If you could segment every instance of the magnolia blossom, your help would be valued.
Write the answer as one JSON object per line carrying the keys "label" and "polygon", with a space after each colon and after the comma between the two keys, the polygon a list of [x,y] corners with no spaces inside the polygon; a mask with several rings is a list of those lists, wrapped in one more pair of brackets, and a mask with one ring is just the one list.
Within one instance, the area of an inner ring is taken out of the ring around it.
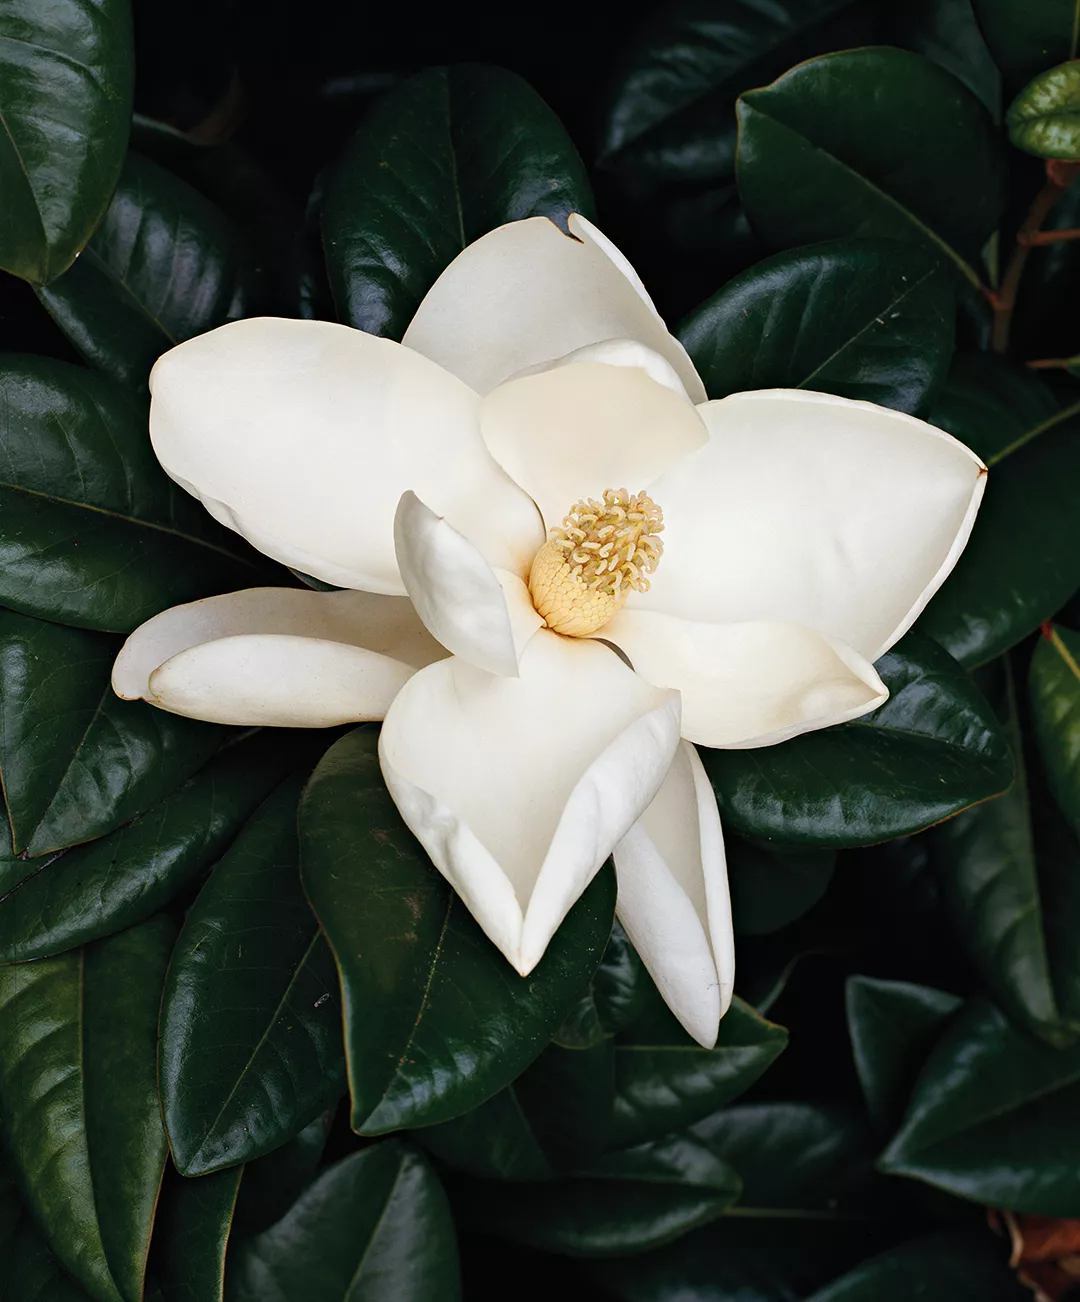
{"label": "magnolia blossom", "polygon": [[216,517],[270,557],[344,590],[252,589],[162,612],[131,635],[113,669],[115,691],[181,714],[234,725],[326,726],[381,719],[381,770],[403,818],[493,942],[523,975],[533,968],[568,910],[611,854],[618,874],[618,916],[668,1003],[693,1037],[710,1046],[731,996],[734,962],[723,840],[715,800],[695,747],[761,747],[868,713],[888,696],[872,663],[906,631],[950,571],[967,540],[983,490],[985,466],[954,438],[908,415],[810,391],[755,391],[711,402],[685,350],[668,331],[626,258],[584,218],[571,217],[568,234],[543,217],[507,224],[465,248],[426,295],[401,344],[332,323],[258,318],[227,325],[166,352],[152,372],[151,440],[162,467]]}

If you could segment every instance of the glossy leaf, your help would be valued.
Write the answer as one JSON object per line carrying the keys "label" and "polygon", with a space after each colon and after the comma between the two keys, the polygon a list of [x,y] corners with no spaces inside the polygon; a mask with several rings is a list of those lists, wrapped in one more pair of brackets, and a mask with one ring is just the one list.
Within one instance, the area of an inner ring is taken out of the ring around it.
{"label": "glossy leaf", "polygon": [[24,613],[83,627],[125,633],[169,605],[258,583],[262,568],[236,536],[218,526],[198,503],[172,483],[157,464],[148,440],[146,407],[108,380],[81,368],[42,357],[0,355],[0,603]]}
{"label": "glossy leaf", "polygon": [[649,1250],[677,1238],[700,1225],[714,1220],[737,1199],[742,1186],[736,1173],[701,1141],[683,1134],[618,1152],[597,1162],[577,1179],[540,1184],[500,1184],[472,1181],[453,1186],[455,1206],[466,1228],[501,1235],[521,1244],[572,1257],[608,1257]]}
{"label": "glossy leaf", "polygon": [[892,241],[847,239],[781,253],[758,263],[731,281],[682,322],[678,332],[713,399],[752,389],[804,388],[872,402],[907,412],[920,411],[945,378],[953,350],[955,296],[946,262],[921,248]]}
{"label": "glossy leaf", "polygon": [[244,1168],[235,1167],[202,1177],[188,1180],[173,1173],[164,1187],[154,1244],[163,1278],[167,1281],[166,1302],[223,1302],[226,1254]]}
{"label": "glossy leaf", "polygon": [[1040,158],[1072,160],[1080,159],[1080,64],[1069,62],[1040,74],[1030,82],[1011,104],[1006,119],[1010,141],[1017,147]]}
{"label": "glossy leaf", "polygon": [[0,16],[0,191],[4,197],[0,234],[0,267],[33,282],[44,284],[65,271],[83,247],[104,212],[119,173],[128,136],[133,86],[131,14],[127,0],[53,0],[44,7],[35,0],[10,0]]}
{"label": "glossy leaf", "polygon": [[330,1126],[333,1120],[333,1111],[328,1110],[278,1148],[245,1165],[242,1189],[237,1201],[234,1233],[244,1236],[263,1230],[280,1219],[314,1180],[325,1150]]}
{"label": "glossy leaf", "polygon": [[875,712],[860,719],[759,751],[700,750],[715,791],[725,825],[738,832],[791,845],[834,847],[873,843],[924,828],[1002,791],[1012,781],[1012,757],[989,704],[955,662],[932,641],[911,634],[877,662],[877,669],[891,692],[888,701]]}
{"label": "glossy leaf", "polygon": [[172,923],[160,917],[80,951],[36,963],[0,968],[0,1123],[26,1199],[61,1262],[98,1302],[139,1302],[154,1213],[166,1157],[155,1078],[157,1009],[174,933]]}
{"label": "glossy leaf", "polygon": [[868,43],[873,33],[868,6],[856,0],[790,0],[764,5],[755,0],[736,0],[732,3],[683,3],[664,7],[644,23],[617,73],[604,114],[600,162],[641,180],[710,181],[730,175],[734,171],[736,143],[735,98],[744,91],[767,82],[801,60],[835,49]]}
{"label": "glossy leaf", "polygon": [[810,1297],[807,1302],[907,1302],[916,1297],[922,1302],[1030,1302],[1030,1296],[1010,1270],[1004,1245],[986,1230],[982,1234],[968,1233],[940,1234],[917,1239],[867,1261]]}
{"label": "glossy leaf", "polygon": [[870,1114],[881,1126],[895,1126],[900,1120],[919,1071],[933,1043],[962,1002],[956,995],[929,987],[863,976],[849,977],[845,990],[848,1026],[856,1068]]}
{"label": "glossy leaf", "polygon": [[614,901],[614,875],[603,869],[559,928],[540,964],[528,978],[520,978],[488,940],[404,826],[380,776],[375,729],[359,728],[335,744],[316,768],[300,805],[301,866],[306,890],[334,951],[342,985],[353,1126],[364,1135],[444,1121],[480,1104],[514,1079],[537,1057],[594,972],[610,935]]}
{"label": "glossy leaf", "polygon": [[1056,1050],[1014,1027],[987,1001],[976,997],[963,1008],[936,1043],[921,1074],[903,1124],[879,1163],[890,1174],[910,1176],[979,1203],[1047,1216],[1080,1217],[1080,1141],[1073,1121],[1080,1103],[1080,1046]]}
{"label": "glossy leaf", "polygon": [[23,1214],[9,1252],[4,1259],[3,1302],[88,1302],[88,1295],[63,1268],[28,1214]]}
{"label": "glossy leaf", "polygon": [[454,1226],[444,1192],[423,1157],[392,1140],[354,1154],[325,1171],[281,1220],[261,1234],[239,1245],[229,1259],[226,1296],[233,1302],[292,1302],[302,1296],[306,1302],[341,1302],[363,1298],[393,1298],[395,1302],[454,1302],[461,1297]]}
{"label": "glossy leaf", "polygon": [[61,277],[37,292],[52,316],[87,360],[120,382],[144,390],[153,361],[170,347],[237,317],[252,315],[253,267],[237,231],[218,209],[188,184],[147,159],[129,153],[105,217],[76,263]]}
{"label": "glossy leaf", "polygon": [[105,834],[163,798],[207,759],[220,741],[221,729],[162,712],[142,702],[125,702],[114,696],[108,676],[120,643],[112,637],[48,623],[0,609],[0,773],[16,851],[37,856]]}
{"label": "glossy leaf", "polygon": [[928,416],[931,422],[949,431],[979,454],[990,468],[984,500],[970,540],[955,569],[919,620],[918,630],[935,638],[969,669],[1009,649],[1054,614],[1080,585],[1080,539],[1074,525],[1080,509],[1080,403],[1062,409],[1038,377],[990,356],[958,357],[944,390]]}
{"label": "glossy leaf", "polygon": [[0,859],[0,962],[24,961],[57,953],[139,922],[166,905],[220,856],[268,791],[282,779],[295,761],[296,734],[265,729],[252,738],[224,749],[189,781],[113,833],[44,861],[13,859],[6,868]]}
{"label": "glossy leaf", "polygon": [[765,935],[782,929],[802,916],[822,898],[832,878],[837,856],[832,851],[775,849],[729,835],[726,839],[728,875],[735,932],[743,936]]}
{"label": "glossy leaf", "polygon": [[303,778],[290,778],[264,802],[211,875],[187,917],[170,966],[161,1009],[160,1078],[165,1121],[176,1166],[185,1175],[201,1175],[251,1159],[287,1141],[345,1092],[345,1071],[341,1040],[341,1012],[332,956],[299,884],[296,809]]}
{"label": "glossy leaf", "polygon": [[1076,0],[1036,0],[1020,5],[1011,0],[973,0],[974,8],[987,44],[1009,83],[1016,87],[1028,81],[1039,72],[1077,56],[1080,33]]}
{"label": "glossy leaf", "polygon": [[630,1028],[617,1040],[615,1058],[615,1103],[611,1140],[613,1146],[626,1147],[642,1143],[693,1124],[745,1091],[762,1075],[787,1045],[787,1030],[763,1018],[737,998],[722,1021],[716,1047],[709,1051],[691,1041],[666,1010]]}
{"label": "glossy leaf", "polygon": [[507,222],[541,214],[559,220],[576,211],[589,215],[593,205],[582,161],[555,115],[518,75],[499,68],[467,65],[430,69],[407,80],[388,94],[364,120],[327,182],[323,211],[323,236],[330,279],[340,318],[359,329],[400,339],[423,296],[459,251],[485,233]]}
{"label": "glossy leaf", "polygon": [[980,99],[996,120],[1000,119],[1002,94],[1000,73],[990,54],[977,23],[970,0],[906,0],[903,5],[887,6],[882,16],[885,20],[882,38],[886,43],[898,45],[924,55],[957,77]]}
{"label": "glossy leaf", "polygon": [[1050,627],[1037,646],[1031,661],[1029,684],[1034,728],[1049,784],[1060,807],[1076,834],[1080,837],[1080,635],[1059,625]]}
{"label": "glossy leaf", "polygon": [[949,258],[967,281],[978,284],[981,250],[1000,216],[1003,177],[1000,147],[985,107],[958,80],[920,55],[887,47],[871,47],[826,55],[796,66],[771,85],[745,94],[739,101],[738,177],[741,196],[752,225],[772,247],[782,248],[856,234],[908,240]]}

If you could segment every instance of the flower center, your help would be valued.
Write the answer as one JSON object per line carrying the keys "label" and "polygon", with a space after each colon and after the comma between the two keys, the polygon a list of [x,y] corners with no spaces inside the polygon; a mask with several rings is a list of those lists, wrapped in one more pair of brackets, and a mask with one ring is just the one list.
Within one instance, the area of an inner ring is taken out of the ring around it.
{"label": "flower center", "polygon": [[604,491],[603,500],[585,499],[577,502],[533,559],[528,584],[535,608],[552,631],[571,636],[587,636],[605,625],[623,604],[631,591],[645,592],[651,586],[647,576],[656,570],[664,547],[659,535],[663,528],[663,512],[646,493],[630,494],[624,489]]}

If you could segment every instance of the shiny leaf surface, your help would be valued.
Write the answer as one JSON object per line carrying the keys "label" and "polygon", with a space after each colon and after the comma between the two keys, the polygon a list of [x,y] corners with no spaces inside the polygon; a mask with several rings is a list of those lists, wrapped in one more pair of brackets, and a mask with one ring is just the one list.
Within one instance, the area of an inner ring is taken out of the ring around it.
{"label": "shiny leaf surface", "polygon": [[1080,64],[1069,62],[1036,76],[1011,104],[1006,119],[1010,140],[1016,147],[1036,156],[1051,159],[1080,160]]}
{"label": "shiny leaf surface", "polygon": [[1003,1245],[987,1231],[981,1234],[952,1233],[923,1237],[873,1258],[812,1295],[808,1302],[907,1302],[916,1297],[922,1302],[1025,1302],[1030,1296],[1009,1268]]}
{"label": "shiny leaf surface", "polygon": [[1080,837],[1080,635],[1058,625],[1047,629],[1048,635],[1041,639],[1031,660],[1029,684],[1033,722],[1040,752],[1050,786],[1059,806],[1076,834]]}
{"label": "shiny leaf surface", "polygon": [[245,1167],[235,1167],[199,1178],[183,1178],[173,1172],[166,1179],[156,1231],[155,1244],[163,1277],[167,1282],[166,1302],[224,1302],[226,1254],[240,1187]]}

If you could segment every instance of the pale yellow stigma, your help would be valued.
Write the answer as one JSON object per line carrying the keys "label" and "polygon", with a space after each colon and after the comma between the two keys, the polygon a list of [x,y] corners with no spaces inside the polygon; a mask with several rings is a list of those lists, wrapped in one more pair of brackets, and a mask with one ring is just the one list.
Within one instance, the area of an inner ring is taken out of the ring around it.
{"label": "pale yellow stigma", "polygon": [[657,568],[664,546],[658,536],[664,527],[662,511],[646,493],[630,494],[624,489],[604,491],[602,502],[591,499],[578,501],[534,557],[528,581],[534,607],[550,629],[565,635],[583,637],[601,629],[624,603],[631,591],[647,591],[650,585],[648,576]]}

